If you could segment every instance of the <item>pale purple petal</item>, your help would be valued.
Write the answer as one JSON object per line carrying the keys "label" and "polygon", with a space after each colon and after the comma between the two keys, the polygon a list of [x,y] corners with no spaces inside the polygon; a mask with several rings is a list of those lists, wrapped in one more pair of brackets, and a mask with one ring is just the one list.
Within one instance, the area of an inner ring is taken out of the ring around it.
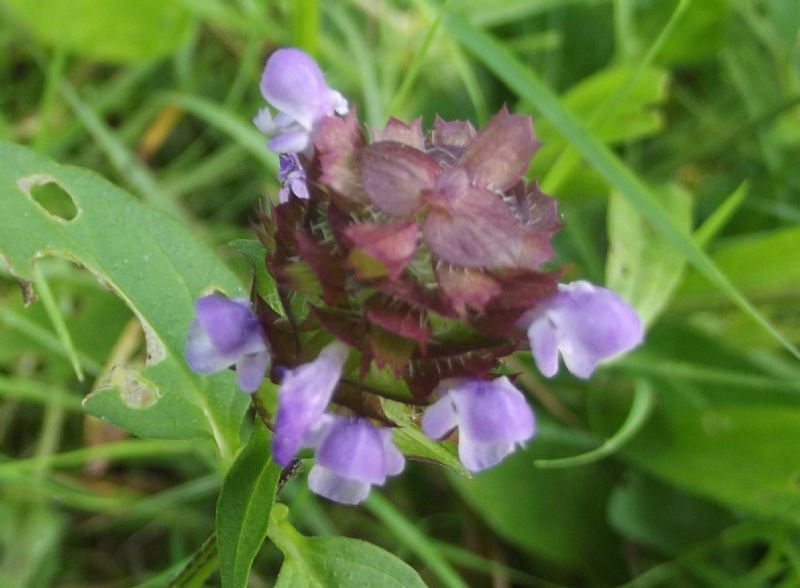
{"label": "pale purple petal", "polygon": [[384,452],[386,471],[386,476],[394,476],[399,474],[403,471],[405,464],[405,458],[395,445],[393,439],[391,430],[383,428],[377,430],[381,438]]}
{"label": "pale purple petal", "polygon": [[321,417],[330,401],[334,390],[341,376],[343,366],[350,349],[341,342],[335,341],[324,348],[315,360],[287,371],[280,386],[273,442],[273,452],[276,462],[282,465],[287,465],[298,451],[306,433]]}
{"label": "pale purple petal", "polygon": [[199,299],[196,303],[196,309],[197,319],[205,332],[218,352],[222,354],[239,355],[259,351],[263,346],[263,340],[260,326],[247,300],[243,299],[230,299],[217,295],[210,295]]}
{"label": "pale purple petal", "polygon": [[[552,375],[552,358],[554,345],[562,356],[568,370],[580,378],[588,378],[600,362],[629,350],[639,344],[643,337],[642,323],[634,310],[613,291],[593,285],[585,281],[578,281],[568,284],[560,284],[558,293],[535,308],[528,329],[528,336],[538,365],[545,375]],[[543,360],[540,366],[539,357]]]}
{"label": "pale purple petal", "polygon": [[455,429],[458,425],[459,420],[452,397],[447,393],[433,404],[426,408],[422,418],[421,426],[426,435],[433,439],[442,439]]}
{"label": "pale purple petal", "polygon": [[459,441],[459,457],[465,467],[472,472],[478,472],[493,466],[499,463],[514,450],[514,443],[506,442],[500,442],[486,443],[478,442],[467,435],[460,434]]}
{"label": "pale purple petal", "polygon": [[517,443],[526,441],[534,435],[534,419],[533,414],[522,393],[514,387],[505,376],[491,381],[473,380],[465,380],[464,385],[452,390],[449,394],[453,399],[459,417],[460,435],[466,435],[475,442],[484,443],[506,442]]}
{"label": "pale purple petal", "polygon": [[243,356],[236,364],[237,376],[237,384],[242,391],[249,393],[255,392],[260,386],[265,376],[270,363],[270,354],[266,351],[262,352]]}
{"label": "pale purple petal", "polygon": [[297,153],[305,151],[311,143],[310,132],[297,128],[295,128],[278,134],[268,141],[267,145],[270,150],[279,153]]}
{"label": "pale purple petal", "polygon": [[317,464],[345,478],[373,484],[382,484],[386,477],[386,464],[383,441],[376,428],[363,418],[339,417],[318,447],[316,453]]}
{"label": "pale purple petal", "polygon": [[189,327],[185,355],[189,367],[194,371],[203,374],[210,374],[218,372],[228,367],[234,362],[235,358],[228,355],[219,353],[204,330],[198,320],[194,320]]}
{"label": "pale purple petal", "polygon": [[309,488],[317,494],[334,501],[344,504],[355,505],[366,499],[369,493],[371,485],[369,483],[346,478],[316,463],[311,470],[308,477]]}
{"label": "pale purple petal", "polygon": [[309,196],[306,178],[305,170],[299,157],[294,153],[281,153],[279,159],[280,165],[278,174],[278,178],[282,185],[279,195],[279,201],[282,203],[287,202],[291,193],[297,197],[306,200]]}
{"label": "pale purple petal", "polygon": [[290,116],[306,129],[310,131],[316,123],[334,109],[331,92],[317,63],[307,53],[295,48],[284,48],[274,52],[267,61],[261,79],[260,87],[263,97],[276,109]]}

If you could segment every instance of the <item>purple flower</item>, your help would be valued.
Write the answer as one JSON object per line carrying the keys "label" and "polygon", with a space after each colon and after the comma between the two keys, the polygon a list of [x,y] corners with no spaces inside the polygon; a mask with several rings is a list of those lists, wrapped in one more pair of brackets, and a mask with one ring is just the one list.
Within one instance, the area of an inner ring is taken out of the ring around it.
{"label": "purple flower", "polygon": [[334,114],[347,114],[347,102],[339,92],[329,88],[317,63],[307,53],[295,48],[284,48],[274,52],[267,61],[261,78],[260,89],[265,100],[279,112],[275,118],[266,107],[259,111],[253,122],[262,132],[275,136],[267,143],[270,149],[279,153],[310,153],[313,140],[323,119]]}
{"label": "purple flower", "polygon": [[196,317],[189,327],[185,356],[188,364],[192,370],[202,374],[216,373],[233,365],[236,367],[238,385],[244,392],[251,393],[258,389],[270,364],[270,351],[261,327],[247,300],[242,298],[231,299],[218,295],[209,295],[199,299],[196,303]]}
{"label": "purple flower", "polygon": [[341,376],[343,367],[349,352],[349,347],[337,340],[322,349],[316,359],[287,371],[280,386],[273,441],[273,455],[276,462],[284,466],[288,464],[303,445],[311,445],[308,436],[314,432],[314,426],[319,424]]}
{"label": "purple flower", "polygon": [[308,199],[309,195],[305,171],[298,156],[294,153],[286,154],[282,153],[279,158],[280,164],[278,177],[281,184],[281,188],[279,194],[279,202],[284,203],[288,201],[292,192],[297,198]]}
{"label": "purple flower", "polygon": [[578,377],[587,379],[601,361],[629,350],[639,344],[643,338],[643,326],[636,312],[615,293],[605,288],[595,286],[585,281],[578,281],[559,285],[557,294],[539,304],[520,319],[520,325],[526,327],[531,349],[538,368],[548,378],[558,372],[558,356],[560,351],[568,370]]}
{"label": "purple flower", "polygon": [[484,470],[497,464],[513,451],[516,445],[521,445],[533,436],[535,427],[534,415],[520,391],[516,389],[505,376],[491,381],[466,378],[455,378],[442,381],[435,392],[441,394],[440,399],[427,408],[422,419],[422,429],[432,439],[443,439],[457,427],[459,432],[459,457],[466,468],[474,472]]}
{"label": "purple flower", "polygon": [[331,500],[346,504],[357,504],[366,499],[372,485],[382,485],[388,476],[398,475],[403,470],[405,461],[402,455],[394,445],[390,430],[383,428],[377,428],[364,418],[327,415],[321,431],[316,431],[316,463],[309,474],[308,483],[312,491]]}

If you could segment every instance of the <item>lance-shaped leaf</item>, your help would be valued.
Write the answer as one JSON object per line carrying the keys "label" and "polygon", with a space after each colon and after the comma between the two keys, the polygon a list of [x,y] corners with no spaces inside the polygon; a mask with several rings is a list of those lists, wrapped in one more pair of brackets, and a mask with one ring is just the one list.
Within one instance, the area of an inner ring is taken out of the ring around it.
{"label": "lance-shaped leaf", "polygon": [[328,117],[322,123],[319,134],[314,143],[322,171],[320,182],[330,187],[346,201],[361,203],[367,202],[367,198],[362,189],[359,175],[357,158],[359,153],[364,146],[364,138],[357,118],[356,109],[352,108],[345,117]]}
{"label": "lance-shaped leaf", "polygon": [[474,185],[493,190],[504,191],[510,188],[520,180],[530,164],[533,156],[539,146],[533,132],[533,124],[530,117],[510,114],[505,107],[493,117],[468,146],[458,164],[467,171]]}
{"label": "lance-shaped leaf", "polygon": [[452,191],[452,195],[446,195],[434,201],[424,225],[424,237],[431,250],[440,258],[449,263],[464,267],[503,268],[520,268],[533,269],[553,255],[548,236],[525,228],[499,196],[487,190],[466,183],[454,174],[447,181],[447,185],[440,187],[440,194]]}
{"label": "lance-shaped leaf", "polygon": [[435,186],[440,169],[435,161],[420,151],[402,143],[389,141],[370,144],[363,149],[359,158],[362,185],[370,199],[381,211],[394,216],[404,216],[412,214],[422,206],[424,192],[432,190]]}
{"label": "lance-shaped leaf", "polygon": [[[20,146],[0,142],[0,252],[17,278],[31,280],[34,260],[41,255],[61,256],[80,263],[95,275],[129,306],[143,326],[147,338],[148,364],[134,379],[149,390],[143,405],[141,395],[127,394],[111,381],[84,400],[84,409],[142,437],[214,439],[223,455],[230,458],[237,447],[241,420],[249,399],[236,390],[232,371],[206,377],[193,373],[183,360],[187,329],[194,316],[194,301],[212,288],[232,297],[247,296],[237,278],[209,248],[173,219],[142,204],[123,191],[88,170],[58,164]],[[35,186],[53,182],[59,185],[73,200],[78,214],[69,222],[50,214],[30,196]]]}
{"label": "lance-shaped leaf", "polygon": [[266,536],[270,511],[272,507],[281,470],[271,459],[268,434],[261,422],[256,422],[249,441],[230,468],[223,482],[217,504],[216,519],[216,532],[220,563],[220,574],[223,588],[244,588],[247,584],[251,566]]}
{"label": "lance-shaped leaf", "polygon": [[379,130],[372,130],[373,142],[393,141],[407,145],[421,151],[425,149],[422,131],[422,117],[415,118],[409,125],[393,117],[391,117],[383,129]]}
{"label": "lance-shaped leaf", "polygon": [[[416,222],[412,221],[405,222],[381,223],[361,223],[348,226],[345,230],[345,234],[355,246],[348,258],[348,265],[354,269],[361,278],[376,277],[380,275],[388,275],[390,279],[396,279],[402,272],[415,253],[419,236],[419,232]],[[376,274],[374,269],[368,276],[362,269],[363,263],[357,255],[360,251],[380,263],[385,271]]]}

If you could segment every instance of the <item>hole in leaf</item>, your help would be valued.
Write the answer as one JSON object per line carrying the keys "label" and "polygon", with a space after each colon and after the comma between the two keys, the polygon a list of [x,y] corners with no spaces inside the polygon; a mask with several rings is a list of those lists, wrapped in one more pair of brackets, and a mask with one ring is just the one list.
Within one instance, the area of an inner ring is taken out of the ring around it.
{"label": "hole in leaf", "polygon": [[78,208],[72,196],[52,178],[44,175],[19,179],[18,185],[40,206],[52,216],[65,221],[72,221],[78,215]]}

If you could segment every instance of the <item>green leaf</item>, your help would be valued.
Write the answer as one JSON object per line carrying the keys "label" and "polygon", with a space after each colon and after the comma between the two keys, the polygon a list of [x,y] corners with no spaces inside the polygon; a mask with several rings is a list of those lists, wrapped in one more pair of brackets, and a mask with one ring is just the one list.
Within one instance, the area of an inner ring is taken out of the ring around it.
{"label": "green leaf", "polygon": [[254,240],[244,239],[239,239],[231,242],[230,246],[238,252],[247,257],[253,264],[256,288],[260,296],[269,306],[273,310],[280,315],[285,316],[285,311],[279,295],[277,285],[273,277],[266,270],[265,260],[266,250],[260,242]]}
{"label": "green leaf", "polygon": [[270,536],[286,557],[277,580],[276,588],[354,588],[375,587],[388,588],[393,587],[404,588],[425,587],[424,583],[415,570],[392,554],[376,546],[360,540],[342,537],[305,537],[298,533],[285,518],[278,522],[274,516],[270,529]]}
{"label": "green leaf", "polygon": [[[685,264],[684,257],[627,201],[614,192],[609,202],[608,215],[609,253],[606,266],[606,285],[618,293],[637,310],[638,314],[646,324],[651,324],[668,303],[681,278]],[[692,201],[690,195],[676,185],[670,185],[660,192],[664,208],[687,235],[691,232],[692,214]]]}
{"label": "green leaf", "polygon": [[[34,261],[42,255],[64,257],[85,267],[129,306],[141,323],[147,339],[148,367],[118,366],[83,403],[86,410],[141,437],[214,439],[224,459],[231,459],[237,447],[240,424],[249,399],[236,390],[233,373],[228,372],[204,378],[190,371],[183,357],[187,329],[194,315],[194,300],[213,287],[233,297],[246,295],[236,277],[209,248],[174,220],[137,202],[133,197],[88,170],[61,165],[20,146],[0,142],[0,253],[17,279],[31,280]],[[52,216],[28,195],[34,185],[56,182],[74,201],[78,214],[71,222]]]}
{"label": "green leaf", "polygon": [[217,547],[219,552],[220,572],[223,588],[239,588],[247,586],[251,566],[266,536],[271,511],[281,470],[271,459],[268,431],[257,421],[249,441],[230,468],[223,483],[217,504],[216,521]]}
{"label": "green leaf", "polygon": [[559,564],[583,568],[588,567],[598,572],[614,570],[620,562],[616,544],[606,521],[606,503],[613,484],[613,477],[599,463],[575,468],[547,470],[536,468],[534,459],[550,458],[572,452],[584,442],[576,443],[574,439],[565,439],[559,430],[546,423],[540,423],[537,436],[525,450],[517,451],[499,465],[466,481],[451,475],[450,480],[462,496],[477,512],[485,523],[504,539],[523,549]]}
{"label": "green leaf", "polygon": [[385,415],[399,426],[392,429],[394,442],[398,448],[405,456],[442,465],[467,478],[471,477],[470,473],[458,459],[456,446],[451,442],[437,442],[426,436],[410,418],[408,405],[381,397],[381,404]]}
{"label": "green leaf", "polygon": [[454,37],[491,71],[521,97],[530,101],[572,145],[631,205],[635,207],[696,270],[703,275],[726,297],[796,357],[800,358],[800,351],[742,295],[729,279],[681,228],[663,208],[647,185],[606,146],[591,133],[572,112],[566,109],[559,99],[543,81],[492,37],[449,11],[444,22]]}
{"label": "green leaf", "polygon": [[93,0],[4,0],[4,6],[40,40],[56,47],[61,47],[88,57],[120,62],[134,62],[166,56],[176,50],[184,42],[190,23],[190,13],[178,2],[165,2],[161,0],[104,0],[100,2]]}

